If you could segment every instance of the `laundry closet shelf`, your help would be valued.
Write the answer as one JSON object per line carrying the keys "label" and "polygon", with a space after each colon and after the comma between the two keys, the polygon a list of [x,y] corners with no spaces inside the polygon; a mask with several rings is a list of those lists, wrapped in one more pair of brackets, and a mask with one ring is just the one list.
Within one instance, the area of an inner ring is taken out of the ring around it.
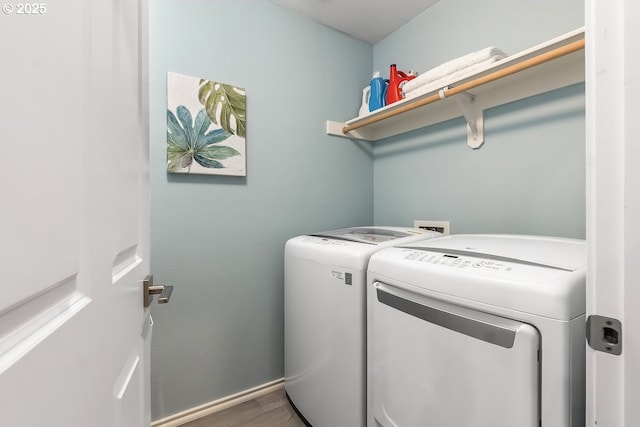
{"label": "laundry closet shelf", "polygon": [[[362,140],[375,141],[418,129],[458,117],[466,117],[469,130],[469,145],[473,147],[472,126],[478,124],[478,138],[482,138],[482,114],[483,110],[532,96],[555,90],[584,81],[584,27],[582,27],[499,61],[469,75],[464,75],[442,88],[391,104],[365,116],[355,118],[345,122],[327,121],[326,133],[330,135]],[[473,87],[458,94],[456,88],[461,89],[467,87]]]}

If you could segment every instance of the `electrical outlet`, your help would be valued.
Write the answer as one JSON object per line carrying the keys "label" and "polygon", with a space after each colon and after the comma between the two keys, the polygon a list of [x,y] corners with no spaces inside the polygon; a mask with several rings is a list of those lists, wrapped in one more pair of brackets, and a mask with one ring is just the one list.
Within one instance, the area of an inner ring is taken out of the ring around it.
{"label": "electrical outlet", "polygon": [[440,221],[418,220],[414,220],[414,227],[417,228],[434,231],[440,232],[444,235],[450,235],[450,221]]}

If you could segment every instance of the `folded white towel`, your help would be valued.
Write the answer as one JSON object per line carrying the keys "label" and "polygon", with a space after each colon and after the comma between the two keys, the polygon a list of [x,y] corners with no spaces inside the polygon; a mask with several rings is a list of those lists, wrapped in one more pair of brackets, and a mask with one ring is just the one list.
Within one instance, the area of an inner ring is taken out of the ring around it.
{"label": "folded white towel", "polygon": [[488,60],[493,60],[494,62],[507,56],[502,50],[494,47],[488,47],[481,50],[467,54],[458,58],[446,62],[424,73],[420,74],[415,78],[409,81],[403,86],[403,90],[409,91],[459,71]]}
{"label": "folded white towel", "polygon": [[406,98],[412,98],[429,92],[438,90],[448,86],[463,77],[483,70],[492,64],[500,60],[498,57],[492,57],[484,61],[473,65],[464,69],[462,69],[433,81],[427,83],[408,91],[406,89],[406,83],[402,88]]}

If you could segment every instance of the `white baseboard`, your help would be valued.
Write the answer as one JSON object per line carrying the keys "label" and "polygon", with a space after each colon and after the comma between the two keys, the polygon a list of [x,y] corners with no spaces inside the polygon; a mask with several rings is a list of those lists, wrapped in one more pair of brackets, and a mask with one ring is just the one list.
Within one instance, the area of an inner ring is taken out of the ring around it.
{"label": "white baseboard", "polygon": [[255,398],[284,388],[284,379],[281,378],[229,396],[180,412],[159,420],[153,421],[150,427],[177,427],[188,422],[196,420]]}

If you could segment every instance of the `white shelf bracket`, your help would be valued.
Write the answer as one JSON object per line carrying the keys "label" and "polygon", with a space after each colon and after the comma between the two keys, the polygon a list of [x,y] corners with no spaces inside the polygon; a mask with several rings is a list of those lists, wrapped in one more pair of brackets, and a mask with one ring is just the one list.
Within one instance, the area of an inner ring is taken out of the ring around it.
{"label": "white shelf bracket", "polygon": [[454,96],[455,100],[462,111],[467,124],[467,143],[470,148],[477,149],[483,145],[484,141],[483,110],[476,102],[476,96],[467,92],[463,92]]}

